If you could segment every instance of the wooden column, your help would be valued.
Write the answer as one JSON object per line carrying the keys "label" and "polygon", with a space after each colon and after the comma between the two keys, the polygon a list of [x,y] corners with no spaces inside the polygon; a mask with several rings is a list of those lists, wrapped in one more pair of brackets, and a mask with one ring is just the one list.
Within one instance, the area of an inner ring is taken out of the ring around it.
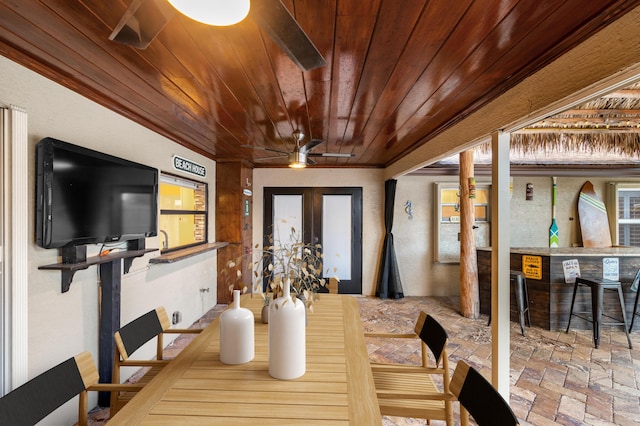
{"label": "wooden column", "polygon": [[460,284],[461,312],[463,316],[475,319],[479,317],[480,313],[477,259],[474,229],[475,216],[474,205],[474,198],[470,198],[470,179],[474,177],[474,158],[472,149],[460,153]]}
{"label": "wooden column", "polygon": [[233,294],[229,291],[229,280],[235,281],[235,276],[229,276],[230,271],[226,270],[227,276],[223,273],[229,260],[235,261],[241,257],[241,264],[237,266],[242,272],[242,280],[250,292],[252,277],[250,269],[252,238],[252,196],[261,196],[261,194],[246,195],[245,190],[251,191],[252,171],[250,164],[240,160],[234,161],[219,160],[216,165],[216,241],[229,242],[228,246],[218,250],[217,259],[218,280],[217,285],[217,303],[231,303]]}

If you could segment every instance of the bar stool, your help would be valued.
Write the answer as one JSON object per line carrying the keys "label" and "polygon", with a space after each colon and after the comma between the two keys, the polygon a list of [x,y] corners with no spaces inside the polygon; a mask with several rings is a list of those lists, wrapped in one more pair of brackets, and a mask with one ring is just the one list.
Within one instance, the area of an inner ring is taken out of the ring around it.
{"label": "bar stool", "polygon": [[[566,332],[568,333],[570,326],[572,317],[576,316],[592,323],[595,348],[599,348],[600,334],[600,328],[602,324],[609,325],[623,325],[624,327],[630,349],[632,349],[632,345],[628,330],[625,309],[625,305],[623,296],[621,282],[604,279],[600,280],[577,277],[575,281],[569,318]],[[622,321],[603,313],[603,304],[604,290],[617,290],[622,316]],[[577,290],[580,285],[589,287],[591,291],[591,301],[592,309],[590,318],[581,315],[589,312],[580,312],[574,313],[574,307]],[[603,324],[602,319],[603,315],[616,321]]]}
{"label": "bar stool", "polygon": [[[514,288],[516,303],[517,304],[522,335],[525,336],[525,319],[528,326],[530,327],[531,323],[529,311],[529,303],[526,279],[522,272],[512,270],[510,273],[510,282]],[[488,325],[491,325],[491,310],[489,313]]]}
{"label": "bar stool", "polygon": [[629,333],[631,333],[633,327],[634,321],[636,315],[640,315],[637,311],[639,298],[640,294],[640,289],[639,289],[637,290],[636,291],[636,295],[634,305],[634,307],[630,323],[629,329]]}
{"label": "bar stool", "polygon": [[640,315],[637,311],[640,292],[639,284],[640,280],[640,268],[636,274],[632,283],[630,290],[636,292],[636,294],[633,311],[630,323],[629,329],[629,333],[631,333],[633,328],[634,320],[636,315]]}

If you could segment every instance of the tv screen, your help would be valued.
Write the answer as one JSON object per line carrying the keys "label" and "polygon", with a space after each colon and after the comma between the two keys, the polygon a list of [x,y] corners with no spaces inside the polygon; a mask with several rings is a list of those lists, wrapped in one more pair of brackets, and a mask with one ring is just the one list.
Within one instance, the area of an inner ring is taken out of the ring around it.
{"label": "tv screen", "polygon": [[42,248],[52,248],[86,244],[115,242],[153,236],[157,236],[157,211],[158,171],[154,168],[51,138],[44,138],[36,146],[36,243]]}

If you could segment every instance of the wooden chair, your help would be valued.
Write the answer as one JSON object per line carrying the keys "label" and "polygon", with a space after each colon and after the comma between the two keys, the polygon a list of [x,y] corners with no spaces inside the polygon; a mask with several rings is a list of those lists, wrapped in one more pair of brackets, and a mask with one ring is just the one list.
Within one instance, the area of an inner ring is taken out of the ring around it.
{"label": "wooden chair", "polygon": [[[421,339],[422,357],[422,366],[416,366],[405,364],[371,364],[374,381],[382,415],[410,417],[439,420],[445,420],[448,425],[453,425],[452,403],[454,399],[449,390],[450,376],[446,346],[448,341],[448,335],[442,326],[432,317],[421,311],[414,329],[414,333],[401,334],[397,333],[365,333],[365,337],[371,337],[401,339]],[[435,361],[434,366],[429,366],[429,358],[428,351],[430,351]],[[438,389],[441,382],[442,390]]]}
{"label": "wooden chair", "polygon": [[327,286],[328,292],[331,294],[338,294],[339,291],[338,286],[339,281],[335,278],[333,277],[329,279],[329,282]]}
{"label": "wooden chair", "polygon": [[[112,383],[119,384],[121,379],[120,369],[124,367],[135,367],[148,368],[148,370],[136,383],[140,385],[145,385],[171,361],[163,357],[164,346],[163,339],[164,334],[200,333],[201,329],[171,329],[171,323],[164,307],[159,307],[134,320],[121,328],[114,335],[116,350],[115,348],[112,378]],[[112,392],[110,402],[110,416],[112,416],[134,396],[137,391],[128,391],[122,392]],[[148,342],[156,338],[156,358],[151,360],[131,359],[131,355]]]}
{"label": "wooden chair", "polygon": [[464,361],[460,360],[458,362],[451,381],[450,390],[460,403],[461,409],[460,417],[462,426],[469,426],[468,415],[470,414],[479,426],[487,425],[492,426],[498,425],[503,426],[514,426],[519,425],[519,421],[511,409],[508,403],[492,385],[476,370],[471,367]]}
{"label": "wooden chair", "polygon": [[10,425],[14,426],[33,425],[43,419],[66,402],[79,394],[78,425],[86,426],[88,422],[88,404],[87,391],[135,390],[141,388],[139,385],[124,385],[98,384],[99,375],[91,354],[86,351],[63,362],[34,378],[0,398],[0,425]]}

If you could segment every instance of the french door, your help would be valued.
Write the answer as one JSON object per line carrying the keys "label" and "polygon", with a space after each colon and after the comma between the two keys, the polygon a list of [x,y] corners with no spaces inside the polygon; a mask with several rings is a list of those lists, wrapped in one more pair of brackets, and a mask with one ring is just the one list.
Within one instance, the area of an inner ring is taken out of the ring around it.
{"label": "french door", "polygon": [[295,230],[301,241],[313,244],[321,244],[323,252],[323,274],[327,274],[326,279],[336,276],[340,279],[339,292],[347,294],[362,294],[362,188],[350,187],[346,188],[322,187],[289,187],[285,188],[267,187],[264,191],[263,237],[265,246],[270,245],[270,237],[277,239],[288,237],[291,233],[291,229]]}

